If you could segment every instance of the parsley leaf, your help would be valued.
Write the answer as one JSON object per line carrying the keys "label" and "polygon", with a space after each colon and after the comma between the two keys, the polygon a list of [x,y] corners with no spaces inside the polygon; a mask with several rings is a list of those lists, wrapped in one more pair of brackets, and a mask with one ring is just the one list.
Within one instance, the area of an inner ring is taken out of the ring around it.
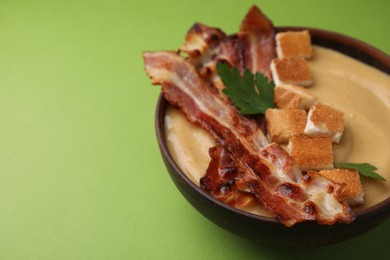
{"label": "parsley leaf", "polygon": [[335,165],[337,166],[336,167],[349,169],[353,169],[358,170],[359,173],[363,176],[369,177],[371,178],[378,179],[384,181],[386,181],[387,180],[375,172],[374,171],[378,169],[374,166],[370,164],[366,163],[356,164],[358,163],[339,163]]}
{"label": "parsley leaf", "polygon": [[252,74],[249,69],[245,69],[243,77],[241,77],[237,67],[231,68],[228,64],[219,62],[217,65],[217,71],[222,81],[226,87],[223,91],[235,104],[240,110],[241,114],[259,114],[257,113],[265,114],[266,109],[274,107],[273,99],[275,86],[273,81],[270,81],[260,73]]}

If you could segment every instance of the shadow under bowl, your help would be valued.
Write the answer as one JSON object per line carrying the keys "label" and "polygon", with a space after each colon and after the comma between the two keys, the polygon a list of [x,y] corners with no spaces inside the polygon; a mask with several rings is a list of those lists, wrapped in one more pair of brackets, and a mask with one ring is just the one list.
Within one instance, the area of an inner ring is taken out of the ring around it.
{"label": "shadow under bowl", "polygon": [[[207,218],[224,229],[242,237],[258,242],[282,246],[301,247],[318,246],[327,245],[347,240],[364,233],[375,227],[390,217],[390,198],[383,201],[373,206],[356,212],[356,219],[350,224],[337,223],[333,225],[320,225],[314,222],[308,222],[300,223],[288,228],[271,218],[253,214],[237,209],[217,200],[202,190],[187,177],[174,161],[167,147],[164,126],[165,111],[169,104],[161,94],[156,108],[155,121],[156,133],[161,154],[164,162],[173,181],[179,190],[192,206]],[[390,57],[376,49],[358,40],[333,32],[318,29],[299,27],[277,27],[277,31],[293,31],[310,30],[312,44],[336,50],[386,73],[390,75]]]}

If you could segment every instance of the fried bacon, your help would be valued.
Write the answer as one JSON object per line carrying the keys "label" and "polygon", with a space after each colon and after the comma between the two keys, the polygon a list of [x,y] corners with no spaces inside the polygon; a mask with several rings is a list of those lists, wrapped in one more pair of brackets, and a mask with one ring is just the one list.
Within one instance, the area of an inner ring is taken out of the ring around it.
{"label": "fried bacon", "polygon": [[[162,86],[162,91],[166,99],[173,105],[181,109],[184,113],[189,121],[198,124],[205,129],[218,141],[219,136],[214,128],[213,122],[215,121],[217,129],[221,125],[227,129],[234,126],[237,135],[255,152],[260,152],[259,148],[267,145],[268,141],[264,134],[260,130],[255,121],[245,118],[232,107],[227,105],[225,101],[217,94],[211,91],[195,69],[193,65],[175,52],[145,52],[143,56],[145,61],[145,70],[151,78],[153,84]],[[207,119],[201,118],[206,116]]]}
{"label": "fried bacon", "polygon": [[241,71],[244,69],[241,43],[236,36],[228,36],[220,29],[209,27],[200,23],[195,23],[186,34],[185,41],[179,50],[188,55],[188,59],[197,69],[203,78],[215,91],[220,92],[221,96],[226,97],[221,93],[224,86],[216,71],[216,66],[218,62],[224,62],[236,67]]}
{"label": "fried bacon", "polygon": [[242,22],[238,34],[240,41],[243,45],[244,64],[245,68],[250,68],[253,73],[259,72],[271,79],[272,77],[270,69],[270,64],[275,55],[275,32],[272,23],[256,6],[252,6]]}
{"label": "fried bacon", "polygon": [[248,205],[255,203],[255,198],[242,178],[243,173],[239,172],[239,168],[236,164],[228,150],[220,145],[215,146],[217,147],[210,148],[209,152],[211,159],[209,166],[204,177],[200,178],[200,187],[217,199],[237,208],[242,208]]}
{"label": "fried bacon", "polygon": [[354,216],[349,206],[338,199],[339,186],[331,181],[319,175],[302,175],[286,152],[277,144],[268,144],[267,140],[254,121],[243,117],[237,110],[230,106],[217,94],[210,89],[197,71],[192,63],[175,52],[145,52],[143,56],[145,63],[145,69],[153,84],[162,86],[162,91],[166,99],[173,105],[181,109],[189,121],[199,125],[209,132],[214,138],[217,144],[224,147],[229,153],[230,158],[237,168],[237,172],[255,197],[274,217],[286,226],[291,226],[298,222],[314,220],[322,224],[332,224],[336,222],[351,222]]}

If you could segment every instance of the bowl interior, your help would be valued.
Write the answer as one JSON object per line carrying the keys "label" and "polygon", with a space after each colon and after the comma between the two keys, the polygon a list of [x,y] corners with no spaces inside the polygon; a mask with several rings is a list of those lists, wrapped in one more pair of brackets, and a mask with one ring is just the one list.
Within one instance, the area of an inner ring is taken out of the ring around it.
{"label": "bowl interior", "polygon": [[[258,223],[266,224],[274,229],[270,232],[277,230],[281,230],[280,232],[286,233],[286,228],[274,219],[249,213],[232,207],[219,201],[202,190],[187,177],[177,165],[168,150],[165,136],[164,123],[165,110],[170,105],[161,94],[156,109],[155,121],[156,133],[161,153],[172,178],[178,188],[191,204],[207,217],[219,225],[225,228],[227,226],[219,223],[218,217],[209,215],[214,213],[206,207],[215,207],[217,210],[230,217],[231,216],[238,221],[242,218]],[[336,50],[386,73],[390,75],[390,57],[375,48],[357,40],[340,34],[319,29],[299,27],[277,27],[276,32],[293,30],[296,31],[309,30],[312,38],[312,44]],[[390,197],[385,200],[373,206],[357,211],[355,221],[349,225],[337,224],[330,226],[325,226],[314,223],[300,223],[291,228],[292,232],[311,232],[314,230],[321,232],[329,232],[329,230],[340,230],[340,232],[345,232],[344,227],[348,225],[348,230],[355,229],[357,225],[365,226],[346,235],[342,240],[344,240],[366,231],[370,228],[379,224],[390,216]],[[322,245],[337,242],[337,238],[332,241],[326,241],[326,235],[323,241],[311,244],[309,240],[305,245]],[[296,239],[295,235],[288,236],[286,243],[280,242],[285,245],[295,245],[290,240]],[[242,230],[230,230],[242,236]],[[305,242],[295,244],[299,246]],[[207,206],[201,204],[206,202]]]}

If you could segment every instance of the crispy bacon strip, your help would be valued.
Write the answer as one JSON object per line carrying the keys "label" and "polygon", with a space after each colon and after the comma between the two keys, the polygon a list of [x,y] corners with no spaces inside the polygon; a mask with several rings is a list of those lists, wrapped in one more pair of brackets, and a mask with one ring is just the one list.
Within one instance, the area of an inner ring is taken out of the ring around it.
{"label": "crispy bacon strip", "polygon": [[267,145],[267,140],[254,122],[244,117],[209,89],[207,85],[199,75],[193,65],[175,52],[145,52],[144,56],[146,73],[152,78],[152,83],[161,85],[164,96],[171,104],[180,108],[184,113],[189,121],[198,124],[210,133],[215,139],[217,143],[227,149],[242,175],[244,181],[256,198],[274,217],[287,226],[291,226],[298,222],[314,220],[322,224],[332,224],[336,222],[351,222],[354,217],[350,207],[337,198],[339,187],[332,182],[318,175],[310,175],[303,177],[300,171],[296,168],[288,154],[277,144]]}
{"label": "crispy bacon strip", "polygon": [[245,68],[250,68],[253,73],[259,72],[271,79],[272,75],[270,69],[271,60],[275,57],[275,34],[272,22],[262,13],[258,7],[252,6],[242,22],[238,35],[240,40],[244,47],[244,64]]}
{"label": "crispy bacon strip", "polygon": [[145,69],[152,80],[152,84],[162,85],[162,91],[165,97],[171,104],[180,108],[185,114],[190,122],[196,123],[208,131],[217,141],[219,136],[215,130],[211,128],[209,120],[199,120],[202,115],[206,116],[211,115],[212,118],[217,118],[222,126],[228,130],[231,126],[235,127],[237,136],[247,143],[247,146],[256,152],[260,151],[259,147],[267,145],[268,141],[264,134],[259,129],[255,121],[245,118],[230,106],[227,106],[226,102],[220,98],[219,94],[212,92],[205,82],[202,80],[192,64],[174,52],[144,52],[145,65]]}
{"label": "crispy bacon strip", "polygon": [[195,23],[186,34],[185,40],[184,44],[180,47],[180,51],[187,54],[190,62],[197,68],[203,79],[207,81],[217,92],[219,92],[221,97],[226,99],[229,102],[226,97],[222,92],[224,86],[218,75],[217,76],[216,66],[218,62],[224,62],[236,67],[243,71],[244,67],[243,65],[242,48],[241,43],[236,36],[227,36],[221,29],[209,27],[200,23]]}
{"label": "crispy bacon strip", "polygon": [[241,177],[243,174],[239,172],[239,169],[228,150],[220,145],[215,146],[217,147],[210,148],[209,152],[211,159],[209,166],[204,177],[200,178],[200,187],[217,199],[237,208],[242,208],[248,205],[255,203],[255,198],[244,181]]}
{"label": "crispy bacon strip", "polygon": [[[216,61],[222,61],[226,62],[232,66],[236,66],[243,68],[240,46],[237,37],[233,36],[228,36],[221,30],[217,28],[213,28],[200,23],[195,23],[186,34],[185,41],[179,50],[187,54],[191,62],[196,66],[206,67]],[[203,77],[208,75],[206,74],[202,74]]]}

